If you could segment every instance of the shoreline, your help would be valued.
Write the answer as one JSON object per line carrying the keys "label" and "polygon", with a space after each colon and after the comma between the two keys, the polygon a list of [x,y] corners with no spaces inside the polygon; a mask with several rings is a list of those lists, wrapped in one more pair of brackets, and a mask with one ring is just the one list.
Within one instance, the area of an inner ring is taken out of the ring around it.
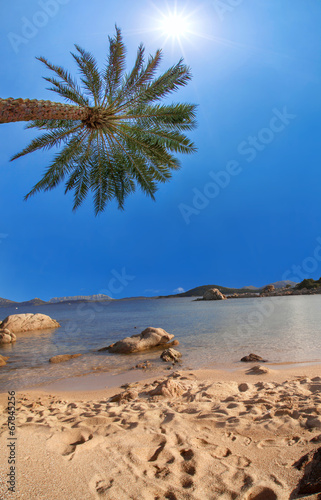
{"label": "shoreline", "polygon": [[[300,372],[306,368],[320,368],[321,374],[321,361],[266,362],[262,363],[258,362],[243,363],[239,361],[225,366],[214,366],[204,365],[197,369],[179,364],[172,365],[167,363],[162,366],[159,365],[145,370],[134,368],[126,369],[123,371],[112,372],[109,370],[96,370],[67,377],[60,377],[52,381],[46,382],[42,382],[26,387],[14,389],[16,393],[29,392],[62,392],[66,393],[75,391],[80,392],[85,387],[87,392],[116,388],[120,388],[123,384],[148,380],[157,377],[167,376],[176,371],[200,373],[205,372],[212,374],[219,374],[224,381],[229,373],[232,380],[234,373],[237,377],[240,373],[245,372],[253,366],[261,364],[261,366],[269,370],[273,373],[277,371],[290,373],[295,372]],[[7,394],[8,390],[0,389],[0,402],[2,395]]]}

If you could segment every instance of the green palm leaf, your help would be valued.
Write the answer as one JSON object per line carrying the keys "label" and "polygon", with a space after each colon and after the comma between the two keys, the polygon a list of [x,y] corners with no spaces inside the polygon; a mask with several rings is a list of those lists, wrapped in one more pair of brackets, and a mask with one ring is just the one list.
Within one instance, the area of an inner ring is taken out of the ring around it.
{"label": "green palm leaf", "polygon": [[94,56],[75,44],[76,52],[72,54],[80,72],[81,86],[64,68],[52,64],[42,57],[38,58],[54,75],[44,79],[51,84],[50,89],[66,101],[68,105],[59,105],[59,113],[54,103],[47,102],[43,118],[36,109],[37,119],[28,122],[27,128],[36,128],[44,132],[13,158],[15,159],[35,151],[60,148],[42,178],[27,195],[26,199],[38,192],[50,190],[65,181],[65,193],[73,192],[74,199],[73,210],[78,209],[90,191],[93,195],[95,214],[102,212],[110,201],[116,199],[119,208],[123,209],[126,198],[139,187],[144,193],[154,199],[158,184],[170,180],[173,171],[181,166],[176,154],[195,153],[195,146],[183,133],[196,127],[196,106],[188,103],[161,104],[161,100],[187,84],[191,78],[191,71],[181,60],[157,77],[162,54],[160,49],[144,63],[144,45],[139,45],[134,66],[130,72],[125,73],[125,58],[126,52],[120,29],[116,27],[116,35],[109,39],[109,51],[106,67],[101,71]]}

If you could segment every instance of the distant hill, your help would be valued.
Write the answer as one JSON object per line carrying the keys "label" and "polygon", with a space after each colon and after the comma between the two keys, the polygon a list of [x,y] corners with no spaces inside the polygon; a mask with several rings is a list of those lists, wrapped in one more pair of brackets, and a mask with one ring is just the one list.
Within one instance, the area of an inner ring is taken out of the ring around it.
{"label": "distant hill", "polygon": [[[212,288],[216,288],[225,295],[240,294],[247,294],[260,293],[264,289],[266,285],[260,288],[252,286],[248,286],[241,288],[230,288],[218,285],[204,285],[192,289],[180,294],[170,295],[165,297],[202,297],[206,291]],[[289,280],[279,281],[280,282],[270,283],[277,289],[283,288],[287,285],[291,285],[291,287],[297,286],[297,283]]]}
{"label": "distant hill", "polygon": [[75,301],[96,301],[113,300],[112,298],[106,295],[102,294],[95,294],[97,295],[81,296],[75,296],[57,297],[50,299],[49,302],[50,303],[68,302]]}
{"label": "distant hill", "polygon": [[[218,285],[204,285],[192,289],[182,293],[173,295],[165,296],[168,297],[198,297],[203,296],[206,291],[212,288],[216,288],[222,293],[226,295],[230,295],[236,293],[253,293],[253,290],[246,288],[229,288]],[[259,288],[258,290],[254,290],[258,292],[259,292]]]}
{"label": "distant hill", "polygon": [[35,306],[44,305],[48,303],[38,298],[35,298],[28,301],[21,302],[17,303],[13,303],[20,306]]}
{"label": "distant hill", "polygon": [[2,306],[6,307],[6,306],[10,307],[10,305],[14,305],[15,303],[16,302],[7,299],[1,298],[0,299],[0,306]]}

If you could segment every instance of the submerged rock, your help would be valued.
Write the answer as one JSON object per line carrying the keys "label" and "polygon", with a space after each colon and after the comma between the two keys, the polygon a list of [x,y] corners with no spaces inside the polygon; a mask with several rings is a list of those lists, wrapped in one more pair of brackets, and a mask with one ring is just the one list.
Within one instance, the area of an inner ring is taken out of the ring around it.
{"label": "submerged rock", "polygon": [[259,362],[257,361],[263,362],[267,362],[267,360],[265,360],[261,357],[258,355],[252,353],[247,356],[243,357],[241,360],[241,362]]}
{"label": "submerged rock", "polygon": [[113,353],[126,354],[148,350],[153,348],[159,346],[166,344],[175,336],[168,333],[163,329],[159,328],[147,327],[142,333],[131,336],[124,339],[115,343],[108,347],[109,352]]}
{"label": "submerged rock", "polygon": [[214,288],[206,291],[203,296],[203,300],[222,300],[226,299],[226,296],[221,293],[218,289]]}
{"label": "submerged rock", "polygon": [[58,355],[50,358],[49,361],[51,363],[58,363],[67,361],[73,358],[76,358],[81,356],[81,354],[66,354],[64,355]]}
{"label": "submerged rock", "polygon": [[43,329],[47,329],[60,327],[59,323],[46,315],[40,314],[25,313],[27,314],[21,314],[11,315],[4,319],[1,324],[0,327],[2,329],[6,328],[10,330],[10,332],[14,333],[30,331]]}
{"label": "submerged rock", "polygon": [[145,370],[152,367],[152,363],[151,362],[147,360],[147,361],[139,363],[133,368],[136,369],[141,369]]}
{"label": "submerged rock", "polygon": [[8,363],[5,362],[9,359],[9,357],[5,357],[0,355],[0,367],[3,366],[4,366]]}
{"label": "submerged rock", "polygon": [[0,330],[0,344],[7,344],[16,342],[16,338],[15,334],[10,331],[9,329],[5,328]]}
{"label": "submerged rock", "polygon": [[163,351],[160,357],[166,362],[171,361],[175,363],[179,361],[182,356],[182,354],[178,351],[172,348],[170,348]]}

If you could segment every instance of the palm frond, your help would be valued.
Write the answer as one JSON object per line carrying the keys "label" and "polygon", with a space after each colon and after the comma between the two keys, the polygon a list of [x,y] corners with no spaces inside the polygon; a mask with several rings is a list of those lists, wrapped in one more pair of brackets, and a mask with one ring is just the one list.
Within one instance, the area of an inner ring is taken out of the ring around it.
{"label": "palm frond", "polygon": [[105,71],[104,77],[106,86],[104,98],[104,104],[107,100],[108,105],[112,103],[114,99],[121,82],[125,68],[125,62],[126,50],[123,41],[122,37],[121,32],[116,25],[116,35],[113,37],[109,37],[109,43],[110,45],[108,61]]}
{"label": "palm frond", "polygon": [[61,142],[65,141],[70,133],[73,133],[80,129],[80,125],[78,125],[71,130],[69,129],[65,130],[64,128],[54,131],[49,132],[35,139],[23,150],[12,157],[11,161],[30,153],[40,149],[48,150],[55,146],[60,146]]}
{"label": "palm frond", "polygon": [[71,53],[78,65],[81,73],[83,75],[81,79],[82,82],[89,95],[94,99],[95,106],[99,106],[101,102],[102,93],[103,89],[103,85],[98,67],[97,62],[92,54],[86,51],[76,44],[75,47],[78,52],[79,52],[80,56],[76,54]]}
{"label": "palm frond", "polygon": [[39,130],[43,133],[11,159],[15,159],[35,151],[58,148],[58,152],[40,180],[25,197],[26,199],[41,191],[48,191],[65,182],[65,193],[73,193],[73,211],[80,207],[90,191],[93,197],[95,215],[101,213],[112,200],[116,200],[120,209],[124,208],[126,198],[138,188],[154,200],[158,184],[168,181],[181,164],[177,155],[194,153],[196,149],[193,143],[184,133],[196,128],[196,106],[188,103],[162,104],[161,100],[187,84],[191,78],[190,68],[181,60],[157,77],[163,51],[158,50],[145,61],[145,50],[143,45],[139,45],[133,69],[125,75],[125,60],[126,52],[120,29],[116,26],[116,34],[109,38],[109,51],[106,67],[100,72],[97,62],[93,55],[75,44],[76,52],[72,54],[80,71],[80,86],[65,69],[50,63],[44,57],[38,58],[55,76],[45,77],[52,91],[77,106],[59,104],[59,112],[48,113],[48,104],[43,118],[28,122],[27,128]]}
{"label": "palm frond", "polygon": [[69,88],[74,94],[77,99],[73,101],[77,103],[81,106],[86,106],[88,103],[82,94],[81,90],[75,81],[69,73],[61,67],[56,65],[51,64],[46,58],[42,57],[37,57],[36,59],[44,63],[46,67],[57,74],[65,84],[65,86]]}

